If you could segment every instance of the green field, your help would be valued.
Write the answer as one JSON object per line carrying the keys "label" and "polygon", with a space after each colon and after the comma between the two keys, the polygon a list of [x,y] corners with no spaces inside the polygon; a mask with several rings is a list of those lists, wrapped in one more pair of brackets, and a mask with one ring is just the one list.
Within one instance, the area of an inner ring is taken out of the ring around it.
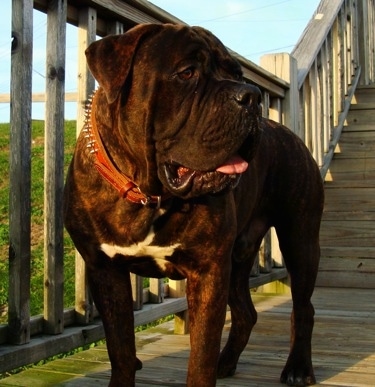
{"label": "green field", "polygon": [[[44,237],[43,214],[43,194],[44,188],[43,184],[44,168],[44,121],[32,121],[32,155],[31,220],[32,224],[31,237],[31,315],[36,315],[43,312],[43,242]],[[9,195],[9,124],[0,124],[0,239],[0,312],[6,307],[8,295],[8,261]],[[74,247],[69,237],[65,234],[64,280],[64,303],[66,307],[74,305]],[[67,121],[65,125],[65,170],[69,164],[75,143],[76,133],[76,121]],[[0,317],[0,322],[6,322],[6,314]]]}

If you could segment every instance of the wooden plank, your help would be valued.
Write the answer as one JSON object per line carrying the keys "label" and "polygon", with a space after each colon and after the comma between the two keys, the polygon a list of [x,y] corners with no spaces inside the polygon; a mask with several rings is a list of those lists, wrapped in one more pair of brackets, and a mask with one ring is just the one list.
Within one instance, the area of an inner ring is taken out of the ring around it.
{"label": "wooden plank", "polygon": [[321,104],[322,108],[323,134],[322,132],[323,142],[323,151],[325,155],[329,150],[329,145],[331,137],[331,108],[330,99],[331,95],[330,78],[330,55],[328,39],[326,38],[323,46],[321,52],[321,77],[322,99]]}
{"label": "wooden plank", "polygon": [[[356,95],[355,95],[352,102],[353,102],[351,106],[350,111],[351,112],[358,114],[358,111],[367,111],[368,114],[370,110],[375,110],[375,100],[374,102],[370,102],[366,101],[367,102],[359,103],[355,102],[356,100]],[[373,90],[372,93],[375,94],[375,90]],[[371,94],[368,95],[371,96]]]}
{"label": "wooden plank", "polygon": [[375,246],[363,247],[364,246],[349,247],[327,246],[321,246],[321,257],[345,257],[358,259],[365,258],[375,258]]}
{"label": "wooden plank", "polygon": [[[356,172],[363,172],[364,174],[375,171],[375,158],[371,157],[369,158],[363,157],[365,158],[357,158],[354,163],[353,158],[342,158],[339,160],[335,160],[331,163],[330,168],[331,174],[337,173]],[[367,137],[363,136],[364,140]]]}
{"label": "wooden plank", "polygon": [[375,175],[373,171],[367,172],[365,173],[361,171],[343,172],[337,172],[328,170],[326,177],[326,181],[332,182],[332,184],[336,184],[338,185],[355,187],[358,185],[359,188],[361,184],[367,184],[365,183],[371,184],[375,178]]}
{"label": "wooden plank", "polygon": [[[343,209],[342,206],[338,206],[340,211],[335,211],[335,208],[332,208],[332,211],[327,210],[323,212],[322,222],[335,221],[375,221],[375,211],[363,211],[361,208],[357,210],[353,209],[350,211]],[[327,223],[327,227],[329,227],[329,223]],[[349,204],[348,206],[350,209],[351,207]]]}
{"label": "wooden plank", "polygon": [[332,140],[331,140],[328,153],[325,155],[322,168],[320,169],[322,178],[324,180],[331,163],[336,147],[340,139],[340,147],[341,145],[341,136],[344,125],[351,103],[354,93],[358,83],[361,70],[359,66],[352,81],[351,87],[349,89],[348,94],[343,101],[343,109],[335,110],[333,111],[342,111],[339,115],[337,124],[333,130]]}
{"label": "wooden plank", "polygon": [[298,112],[299,104],[297,82],[297,61],[291,55],[284,53],[280,54],[272,54],[261,56],[260,63],[262,67],[278,77],[289,83],[289,88],[286,92],[285,98],[283,100],[283,109],[281,110],[282,116],[282,121],[275,120],[282,123],[298,135],[300,135],[298,121]]}
{"label": "wooden plank", "polygon": [[367,103],[374,104],[375,102],[375,88],[372,84],[367,87],[361,85],[356,91],[354,99],[355,104],[369,104]]}
{"label": "wooden plank", "polygon": [[[333,163],[341,159],[358,159],[363,158],[370,159],[375,158],[375,153],[373,152],[369,152],[360,150],[354,150],[349,153],[345,153],[345,154],[340,151],[340,147],[338,146],[334,155]],[[345,134],[341,135],[345,137]]]}
{"label": "wooden plank", "polygon": [[29,323],[30,313],[29,307],[30,291],[30,240],[31,224],[30,219],[31,199],[31,107],[32,73],[33,23],[33,0],[26,0],[22,2],[12,1],[12,39],[11,80],[11,103],[10,158],[9,170],[10,178],[9,221],[9,271],[8,332],[10,342],[17,344],[27,343],[30,338],[30,327]]}
{"label": "wooden plank", "polygon": [[[46,100],[46,94],[41,92],[39,93],[32,93],[32,102],[45,102]],[[65,95],[65,102],[77,102],[77,98],[78,98],[77,92],[66,92]],[[0,103],[10,103],[10,94],[2,93],[0,93]]]}
{"label": "wooden plank", "polygon": [[158,304],[163,302],[164,300],[164,279],[160,279],[150,278],[149,300],[149,302]]}
{"label": "wooden plank", "polygon": [[375,289],[374,273],[369,273],[365,272],[361,273],[355,272],[351,272],[346,270],[340,271],[339,270],[333,271],[325,271],[321,270],[318,274],[316,285],[318,287],[331,287],[350,288],[354,289],[356,288],[371,289]]}
{"label": "wooden plank", "polygon": [[369,152],[375,152],[375,131],[371,132],[365,131],[367,132],[353,132],[343,133],[340,139],[339,144],[341,152],[347,154],[353,151],[357,151],[359,150]]}
{"label": "wooden plank", "polygon": [[375,244],[375,225],[373,221],[329,221],[321,223],[320,242],[322,246],[359,247],[373,247]]}
{"label": "wooden plank", "polygon": [[349,129],[355,130],[355,129],[358,125],[359,127],[363,126],[371,128],[372,127],[374,131],[375,129],[375,125],[374,121],[375,115],[373,108],[372,110],[370,105],[368,108],[359,110],[351,109],[348,114],[346,121],[348,126],[347,131],[351,130]]}
{"label": "wooden plank", "polygon": [[[34,338],[30,343],[20,346],[2,345],[1,350],[0,373],[4,372],[29,364],[34,363],[46,358],[65,352],[71,351],[72,348],[77,348],[104,338],[104,330],[100,320],[96,320],[94,324],[88,325],[84,327],[69,327],[65,328],[64,332],[58,335],[39,336]],[[134,313],[135,326],[144,325],[168,315],[188,309],[187,306],[186,298],[177,298],[175,299],[165,299],[165,302],[161,304],[150,304],[144,305],[143,309]]]}
{"label": "wooden plank", "polygon": [[62,332],[64,328],[64,302],[63,285],[64,232],[62,208],[64,184],[64,132],[65,128],[64,109],[65,67],[66,19],[67,7],[65,2],[56,0],[48,2],[47,25],[47,46],[46,67],[47,71],[46,86],[45,148],[44,179],[44,305],[45,332],[51,334],[57,334]]}
{"label": "wooden plank", "polygon": [[130,273],[131,285],[133,297],[133,309],[136,310],[141,310],[143,305],[143,279],[142,277],[132,273]]}
{"label": "wooden plank", "polygon": [[347,187],[366,188],[374,188],[375,186],[375,175],[373,179],[368,178],[367,180],[366,176],[365,178],[366,174],[362,179],[352,180],[349,179],[345,180],[336,179],[331,181],[326,181],[325,184],[325,188],[327,191],[331,188],[343,188]]}
{"label": "wooden plank", "polygon": [[298,76],[298,88],[301,88],[308,73],[320,50],[322,45],[331,29],[333,24],[342,5],[343,0],[325,0],[320,3],[316,13],[305,29],[291,54],[297,60],[299,69]]}
{"label": "wooden plank", "polygon": [[328,257],[326,256],[321,258],[319,267],[319,271],[329,271],[333,272],[340,271],[346,271],[354,273],[370,273],[375,274],[375,259],[370,258],[356,257],[348,257],[332,256]]}
{"label": "wooden plank", "polygon": [[[90,43],[96,40],[96,35],[97,15],[95,9],[84,7],[79,10],[78,47],[78,95],[77,128],[77,136],[78,136],[84,124],[85,116],[85,111],[89,96],[95,88],[95,81],[88,68],[84,52]],[[86,324],[93,320],[93,306],[87,283],[87,277],[85,264],[81,256],[76,251],[75,268],[75,306],[77,314],[77,318],[80,323]]]}
{"label": "wooden plank", "polygon": [[348,212],[349,210],[352,212],[375,212],[375,188],[354,188],[346,187],[342,189],[326,189],[325,206],[324,212]]}
{"label": "wooden plank", "polygon": [[[374,289],[342,289],[317,287],[313,296],[313,303],[316,311],[313,338],[313,362],[318,384],[324,386],[351,386],[372,387],[375,376],[374,334],[375,313],[373,309]],[[235,375],[230,378],[218,380],[216,386],[279,386],[279,376],[288,356],[291,303],[290,296],[272,296],[251,294],[258,312],[258,322],[255,326],[250,340],[240,358]],[[190,345],[189,335],[173,335],[173,323],[169,322],[136,334],[137,355],[143,362],[143,369],[136,373],[136,386],[172,386],[179,387],[186,384],[187,367]],[[20,386],[31,385],[37,387],[60,384],[66,387],[107,386],[111,375],[109,361],[105,345],[48,364],[34,368],[0,381],[3,386]],[[227,339],[231,322],[228,311],[222,339],[222,346]]]}

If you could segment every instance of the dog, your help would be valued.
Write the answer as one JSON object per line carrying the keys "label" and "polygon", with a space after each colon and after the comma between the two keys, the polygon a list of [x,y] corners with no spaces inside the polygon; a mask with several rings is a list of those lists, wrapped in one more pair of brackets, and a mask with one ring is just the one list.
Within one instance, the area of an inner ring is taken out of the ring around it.
{"label": "dog", "polygon": [[[145,24],[134,27],[122,35],[108,36],[91,44],[86,51],[87,63],[99,86],[89,105],[86,123],[79,137],[67,177],[64,193],[64,223],[73,241],[86,263],[90,292],[103,321],[112,371],[109,386],[134,386],[135,372],[143,366],[136,356],[130,272],[156,278],[187,279],[187,295],[191,349],[187,378],[187,386],[215,386],[216,379],[233,375],[240,355],[246,345],[257,317],[249,292],[249,274],[263,237],[271,226],[275,227],[290,279],[293,304],[290,354],[279,379],[283,383],[300,386],[315,384],[311,355],[311,341],[314,319],[314,309],[311,302],[319,261],[319,230],[323,204],[323,187],[318,167],[303,142],[287,128],[261,116],[261,93],[258,88],[243,81],[241,67],[217,38],[204,28],[167,24]],[[232,323],[228,341],[220,354],[220,344],[227,303],[230,307]]]}

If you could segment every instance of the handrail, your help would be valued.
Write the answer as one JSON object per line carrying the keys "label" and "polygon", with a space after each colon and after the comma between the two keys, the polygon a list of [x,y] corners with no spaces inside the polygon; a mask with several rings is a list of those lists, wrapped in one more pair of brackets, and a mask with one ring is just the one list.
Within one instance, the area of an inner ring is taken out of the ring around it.
{"label": "handrail", "polygon": [[314,15],[303,32],[291,53],[291,55],[298,61],[298,73],[297,77],[298,81],[298,88],[300,89],[320,51],[337,17],[338,13],[344,2],[344,0],[328,0],[320,3]]}

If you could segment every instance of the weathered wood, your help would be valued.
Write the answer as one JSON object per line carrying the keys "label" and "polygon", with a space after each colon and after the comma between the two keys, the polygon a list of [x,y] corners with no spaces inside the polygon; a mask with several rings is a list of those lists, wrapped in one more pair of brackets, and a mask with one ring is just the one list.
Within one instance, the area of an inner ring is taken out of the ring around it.
{"label": "weathered wood", "polygon": [[374,85],[370,85],[366,86],[360,85],[356,90],[353,103],[360,104],[364,103],[367,104],[374,104],[375,102],[375,96],[374,89],[375,89]]}
{"label": "weathered wood", "polygon": [[[89,71],[84,53],[89,44],[96,40],[96,10],[91,8],[80,8],[79,15],[78,38],[78,90],[77,123],[77,135],[79,134],[84,124],[86,107],[89,97],[95,88],[95,80]],[[76,251],[75,270],[75,304],[78,321],[83,324],[88,323],[92,320],[93,316],[92,309],[93,307],[91,298],[88,290],[86,268],[82,257]]]}
{"label": "weathered wood", "polygon": [[[176,334],[185,334],[189,332],[189,316],[187,310],[183,310],[175,314],[174,323],[175,321],[175,326],[174,330]],[[186,293],[186,280],[174,281],[176,280],[169,280],[169,295],[174,298],[179,297],[185,297]]]}
{"label": "weathered wood", "polygon": [[311,96],[310,100],[311,102],[309,106],[308,105],[310,120],[308,127],[311,132],[310,136],[311,138],[311,148],[310,150],[315,160],[320,167],[322,164],[322,154],[321,147],[322,149],[321,138],[321,119],[320,115],[321,101],[319,79],[317,65],[317,61],[315,60],[310,70],[309,75],[310,90]]}
{"label": "weathered wood", "polygon": [[369,247],[374,246],[375,238],[375,225],[373,221],[344,221],[341,220],[337,221],[328,221],[323,224],[321,228],[320,239],[322,246],[356,246]]}
{"label": "weathered wood", "polygon": [[375,246],[365,247],[362,246],[350,247],[325,246],[321,248],[321,253],[323,257],[345,257],[357,259],[366,258],[375,258]]}
{"label": "weathered wood", "polygon": [[366,157],[366,153],[363,153],[363,157],[356,159],[357,162],[353,162],[354,157],[352,158],[343,158],[333,161],[330,168],[331,174],[340,173],[347,173],[354,172],[363,173],[363,176],[367,175],[375,171],[375,161],[374,157]]}
{"label": "weathered wood", "polygon": [[259,272],[262,273],[270,273],[272,270],[273,265],[272,256],[271,232],[271,231],[272,230],[269,230],[264,237],[261,244],[258,255],[259,263]]}
{"label": "weathered wood", "polygon": [[67,6],[65,0],[51,0],[48,5],[47,18],[47,46],[46,67],[47,71],[46,84],[45,145],[44,192],[44,236],[44,316],[46,333],[54,334],[61,333],[64,328],[63,271],[64,239],[63,216],[62,209],[64,182],[64,130],[65,126],[64,115],[65,67],[66,21]]}
{"label": "weathered wood", "polygon": [[321,114],[319,118],[322,122],[322,131],[321,135],[323,139],[322,142],[322,158],[329,150],[329,144],[331,137],[331,104],[330,104],[332,92],[330,82],[330,73],[329,44],[328,39],[326,39],[323,46],[320,54],[321,60],[320,80],[321,92],[321,97],[320,106]]}
{"label": "weathered wood", "polygon": [[360,81],[361,85],[367,85],[370,80],[370,75],[369,64],[371,60],[369,60],[370,54],[368,42],[369,40],[369,9],[367,0],[358,2],[358,30],[359,38],[358,42],[359,46],[358,48],[359,52],[359,61],[362,65],[364,67],[364,71],[361,76]]}
{"label": "weathered wood", "polygon": [[[373,345],[375,338],[373,326],[375,322],[375,313],[373,309],[374,290],[356,289],[316,288],[313,297],[313,303],[316,311],[313,338],[313,363],[318,384],[324,386],[355,386],[372,387],[375,375],[375,359]],[[235,375],[229,378],[218,380],[216,386],[280,386],[279,377],[288,355],[291,303],[290,296],[270,296],[251,293],[258,313],[258,321],[253,330],[250,340],[240,358]],[[136,334],[137,356],[143,361],[143,369],[136,374],[136,386],[182,386],[186,384],[187,363],[190,350],[189,335],[173,335],[173,321]],[[110,378],[110,366],[105,344],[66,358],[36,367],[2,380],[2,386],[29,385],[37,387],[60,384],[67,387],[98,386],[107,386]],[[231,322],[229,311],[223,332],[222,346],[227,339]]]}
{"label": "weathered wood", "polygon": [[[375,106],[369,105],[366,106],[362,104],[363,105],[358,105],[349,112],[347,119],[348,130],[349,129],[356,127],[356,130],[367,130],[371,127],[373,131],[375,127],[374,114],[373,110]],[[361,128],[364,127],[364,129]]]}
{"label": "weathered wood", "polygon": [[291,55],[283,53],[284,54],[270,54],[262,56],[260,60],[261,66],[275,75],[288,83],[289,87],[282,102],[282,108],[279,109],[282,119],[276,121],[280,122],[289,128],[295,133],[300,136],[298,109],[299,109],[297,74],[297,61]]}
{"label": "weathered wood", "polygon": [[298,74],[298,90],[302,87],[303,83],[309,72],[321,48],[333,25],[339,11],[343,3],[343,0],[325,0],[321,1],[315,14],[302,34],[291,54],[297,60],[299,69]]}
{"label": "weathered wood", "polygon": [[[34,93],[33,91],[32,96],[32,102],[45,102],[46,100],[46,94],[41,92],[39,93]],[[77,100],[77,93],[75,92],[66,92],[65,95],[65,102],[76,102]],[[2,93],[0,95],[0,103],[10,103],[10,94]]]}
{"label": "weathered wood", "polygon": [[164,281],[165,280],[161,279],[150,278],[149,300],[150,303],[157,303],[155,304],[162,303],[164,300]]}
{"label": "weathered wood", "polygon": [[328,153],[325,155],[322,168],[321,169],[321,175],[323,180],[324,180],[331,162],[336,147],[339,141],[345,122],[347,116],[350,108],[352,99],[359,80],[360,73],[361,71],[359,67],[353,80],[352,85],[344,102],[344,110],[340,113],[337,126],[333,129],[333,137],[330,144]]}
{"label": "weathered wood", "polygon": [[22,2],[12,0],[12,39],[11,80],[12,84],[11,92],[10,162],[9,166],[10,182],[9,215],[9,291],[8,330],[10,343],[23,344],[28,342],[30,338],[30,326],[29,322],[30,314],[29,306],[30,292],[30,240],[31,224],[30,219],[31,199],[31,108],[32,74],[33,22],[33,0],[26,0]]}
{"label": "weathered wood", "polygon": [[[374,226],[375,214],[375,162],[374,153],[362,149],[367,148],[366,143],[374,137],[375,127],[371,130],[360,131],[363,123],[352,120],[350,128],[342,133],[338,146],[340,153],[336,153],[331,163],[329,174],[330,182],[326,183],[325,206],[321,227],[320,238],[322,257],[319,270],[318,286],[330,286],[375,288],[375,230]],[[355,139],[349,148],[347,144],[347,138]],[[375,120],[375,115],[373,111],[369,115],[373,115]],[[357,109],[356,114],[361,111]]]}
{"label": "weathered wood", "polygon": [[142,277],[132,273],[130,275],[131,280],[131,284],[133,299],[133,309],[136,310],[141,310],[143,305],[143,279]]}

